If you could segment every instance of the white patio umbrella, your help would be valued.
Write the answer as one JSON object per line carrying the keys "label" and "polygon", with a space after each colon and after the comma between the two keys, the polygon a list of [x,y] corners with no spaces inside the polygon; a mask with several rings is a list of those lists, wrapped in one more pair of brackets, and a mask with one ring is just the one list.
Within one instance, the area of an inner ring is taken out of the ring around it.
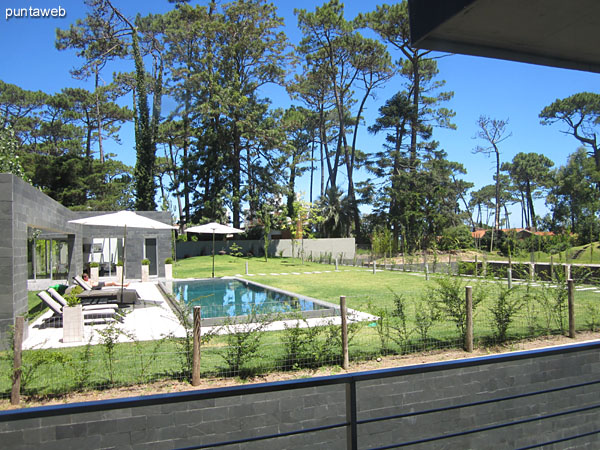
{"label": "white patio umbrella", "polygon": [[103,226],[120,227],[124,229],[123,258],[123,267],[121,283],[121,289],[123,292],[123,287],[126,256],[126,238],[127,228],[158,229],[176,229],[177,227],[142,216],[132,211],[120,211],[118,212],[105,214],[78,219],[69,221],[70,223],[74,223],[93,226]]}
{"label": "white patio umbrella", "polygon": [[215,234],[230,234],[243,233],[244,231],[236,228],[214,222],[202,225],[190,227],[185,230],[187,234],[187,232],[203,234],[208,234],[212,233],[212,276],[214,279],[214,268],[215,246]]}

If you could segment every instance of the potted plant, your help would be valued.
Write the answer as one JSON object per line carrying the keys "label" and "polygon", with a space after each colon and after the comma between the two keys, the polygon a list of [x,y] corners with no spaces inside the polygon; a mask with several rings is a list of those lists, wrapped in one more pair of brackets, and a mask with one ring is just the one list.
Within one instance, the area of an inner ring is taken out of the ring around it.
{"label": "potted plant", "polygon": [[173,277],[172,271],[173,265],[173,259],[169,257],[165,259],[165,278],[168,279],[172,279]]}
{"label": "potted plant", "polygon": [[64,296],[67,306],[63,307],[62,311],[63,327],[63,342],[79,342],[83,341],[83,334],[84,329],[83,324],[83,309],[80,300],[77,296],[76,291],[72,291]]}
{"label": "potted plant", "polygon": [[149,270],[150,260],[148,259],[144,259],[141,261],[142,277],[141,275],[142,282],[148,282],[149,280]]}
{"label": "potted plant", "polygon": [[97,262],[90,262],[89,266],[90,268],[90,280],[91,280],[93,284],[97,284],[99,280],[99,268],[100,264]]}
{"label": "potted plant", "polygon": [[116,277],[117,283],[121,283],[123,279],[123,262],[122,260],[118,260],[118,261],[116,264]]}

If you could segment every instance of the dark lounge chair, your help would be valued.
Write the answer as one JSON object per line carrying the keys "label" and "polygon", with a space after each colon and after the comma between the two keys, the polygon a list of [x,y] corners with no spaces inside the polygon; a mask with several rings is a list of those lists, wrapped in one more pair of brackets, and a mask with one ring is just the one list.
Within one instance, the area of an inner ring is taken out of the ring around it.
{"label": "dark lounge chair", "polygon": [[79,276],[74,276],[73,279],[75,283],[84,289],[84,292],[76,295],[85,303],[107,301],[114,301],[120,304],[135,304],[140,298],[135,289],[124,289],[118,286],[109,288],[95,289]]}
{"label": "dark lounge chair", "polygon": [[[116,310],[112,308],[104,308],[106,309],[83,310],[84,318],[84,323],[88,324],[101,321],[105,323],[110,322],[115,320]],[[41,291],[36,295],[53,311],[54,315],[47,321],[54,321],[58,319],[62,321],[63,308],[60,304],[53,300],[49,293],[45,291]]]}
{"label": "dark lounge chair", "polygon": [[[114,303],[103,303],[101,304],[82,304],[83,312],[103,309],[112,309],[116,310],[120,307]],[[67,306],[67,303],[63,296],[54,289],[50,287],[47,291],[55,301],[63,307]]]}

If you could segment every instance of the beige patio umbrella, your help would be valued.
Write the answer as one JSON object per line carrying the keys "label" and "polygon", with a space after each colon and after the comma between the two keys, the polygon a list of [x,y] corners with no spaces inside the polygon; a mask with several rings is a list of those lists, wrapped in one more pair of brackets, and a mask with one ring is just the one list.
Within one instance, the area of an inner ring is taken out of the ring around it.
{"label": "beige patio umbrella", "polygon": [[126,238],[127,228],[156,229],[161,230],[172,229],[176,229],[177,227],[142,216],[132,211],[117,211],[119,212],[105,214],[83,218],[69,221],[71,223],[93,226],[101,226],[120,227],[124,229],[123,253],[123,267],[121,283],[121,291],[123,291],[123,287],[126,259]]}
{"label": "beige patio umbrella", "polygon": [[212,276],[214,279],[214,268],[215,246],[215,234],[232,234],[243,233],[244,231],[236,228],[214,222],[198,226],[194,226],[186,229],[186,233],[191,232],[191,233],[208,234],[212,233]]}

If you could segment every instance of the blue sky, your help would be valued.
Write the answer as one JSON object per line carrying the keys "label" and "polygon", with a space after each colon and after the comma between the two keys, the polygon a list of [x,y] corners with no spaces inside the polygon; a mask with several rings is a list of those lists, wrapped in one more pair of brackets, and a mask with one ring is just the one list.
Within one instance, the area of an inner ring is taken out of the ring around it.
{"label": "blue sky", "polygon": [[[574,138],[563,134],[561,125],[541,126],[538,116],[540,111],[557,98],[563,98],[578,92],[596,90],[599,79],[597,74],[468,56],[454,55],[439,59],[440,79],[446,80],[446,90],[454,91],[454,99],[447,105],[455,111],[457,130],[435,130],[434,135],[451,159],[462,163],[468,171],[465,180],[475,183],[476,188],[492,183],[494,161],[484,155],[471,153],[478,143],[474,137],[477,132],[476,121],[480,115],[509,120],[508,130],[513,135],[501,145],[502,161],[510,161],[517,152],[537,152],[545,155],[554,161],[557,166],[565,164],[569,154],[576,150],[578,143]],[[72,51],[59,51],[54,48],[55,28],[66,28],[78,18],[83,18],[86,10],[81,0],[4,0],[0,12],[0,42],[2,46],[2,63],[0,67],[0,80],[31,90],[42,90],[49,93],[60,91],[63,87],[74,86],[86,87],[83,82],[70,78],[69,69],[81,63]],[[148,0],[144,2],[114,0],[114,4],[132,18],[138,10],[141,14],[165,12],[173,7],[165,0]],[[65,18],[18,18],[6,19],[6,8],[51,8],[61,6],[66,12]],[[402,80],[398,77],[393,79],[368,103],[365,118],[367,125],[371,125],[380,106],[402,87]],[[298,43],[300,37],[293,12],[296,2],[274,1],[279,13],[285,20],[287,34],[292,43]],[[123,145],[111,144],[110,151],[118,154],[118,158],[131,165],[135,163],[132,130],[129,126],[122,129]],[[365,127],[358,132],[359,147],[367,151],[380,149],[382,138],[369,135]],[[347,18],[374,8],[375,2],[366,6],[364,1],[345,1]],[[266,92],[273,102],[273,106],[288,106],[289,100],[283,89],[271,88]],[[324,2],[307,0],[300,5],[310,11]],[[515,210],[512,225],[519,225],[518,214]],[[132,70],[132,63],[128,62],[122,70]],[[299,189],[307,190],[305,182]],[[345,185],[343,178],[339,184]]]}

